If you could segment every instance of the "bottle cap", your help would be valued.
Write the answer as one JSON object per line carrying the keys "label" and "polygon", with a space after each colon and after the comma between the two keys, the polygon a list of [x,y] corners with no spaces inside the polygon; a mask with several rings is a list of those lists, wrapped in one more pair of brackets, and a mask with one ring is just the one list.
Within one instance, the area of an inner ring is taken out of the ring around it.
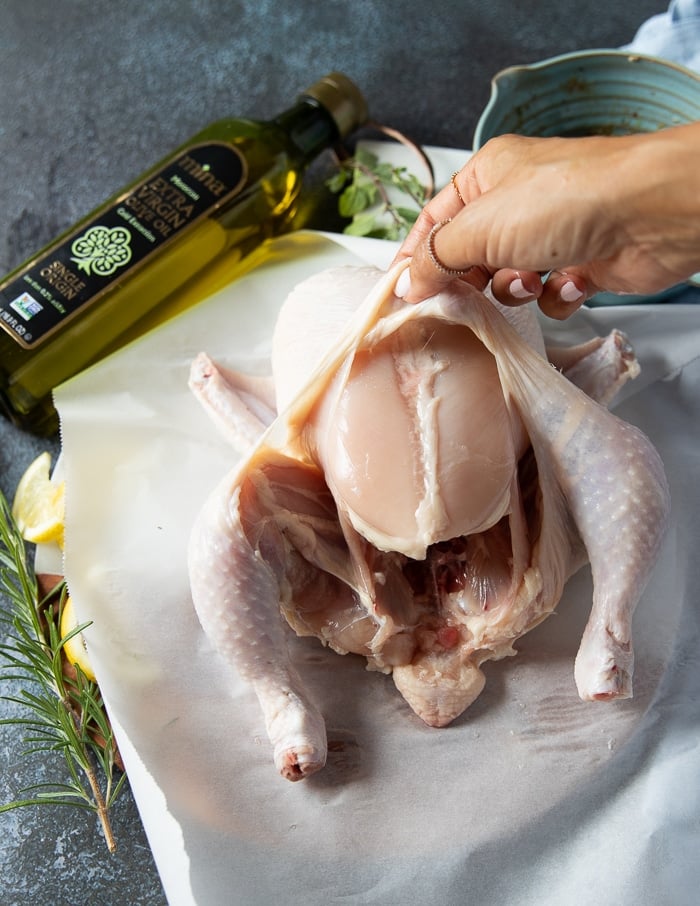
{"label": "bottle cap", "polygon": [[345,137],[365,123],[368,118],[368,109],[367,102],[357,86],[346,76],[339,72],[333,72],[324,76],[303,92],[302,96],[311,97],[323,106],[333,117],[341,137]]}

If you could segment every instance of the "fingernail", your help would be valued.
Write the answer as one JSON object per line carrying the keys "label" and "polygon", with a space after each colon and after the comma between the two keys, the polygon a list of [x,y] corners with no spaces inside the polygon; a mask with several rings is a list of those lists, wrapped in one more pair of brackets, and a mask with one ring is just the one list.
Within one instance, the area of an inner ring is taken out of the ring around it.
{"label": "fingernail", "polygon": [[525,288],[521,278],[515,278],[510,284],[508,288],[509,293],[514,297],[519,299],[534,298],[534,294]]}
{"label": "fingernail", "polygon": [[397,280],[394,292],[398,298],[404,298],[410,291],[411,287],[410,272],[408,267],[402,271]]}
{"label": "fingernail", "polygon": [[569,303],[575,302],[581,299],[584,294],[572,281],[568,281],[562,285],[559,294],[562,300]]}

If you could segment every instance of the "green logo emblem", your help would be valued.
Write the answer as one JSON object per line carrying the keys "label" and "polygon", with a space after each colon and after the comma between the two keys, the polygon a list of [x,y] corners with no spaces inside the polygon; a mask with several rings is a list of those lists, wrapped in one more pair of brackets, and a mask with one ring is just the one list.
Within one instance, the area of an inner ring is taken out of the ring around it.
{"label": "green logo emblem", "polygon": [[128,229],[121,227],[108,228],[104,226],[93,226],[85,234],[74,241],[71,247],[71,251],[75,257],[70,258],[79,268],[89,275],[93,274],[97,276],[109,276],[129,262],[132,256],[130,245],[131,235]]}

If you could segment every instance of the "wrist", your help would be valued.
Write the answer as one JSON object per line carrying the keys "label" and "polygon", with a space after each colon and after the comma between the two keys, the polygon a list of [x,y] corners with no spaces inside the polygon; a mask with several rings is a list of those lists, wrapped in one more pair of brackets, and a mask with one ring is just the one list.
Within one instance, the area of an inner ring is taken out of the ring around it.
{"label": "wrist", "polygon": [[645,254],[682,279],[700,270],[700,134],[700,122],[630,138],[628,160],[623,165],[622,185],[628,196],[627,203],[622,199],[621,207],[628,212],[625,229],[633,243]]}

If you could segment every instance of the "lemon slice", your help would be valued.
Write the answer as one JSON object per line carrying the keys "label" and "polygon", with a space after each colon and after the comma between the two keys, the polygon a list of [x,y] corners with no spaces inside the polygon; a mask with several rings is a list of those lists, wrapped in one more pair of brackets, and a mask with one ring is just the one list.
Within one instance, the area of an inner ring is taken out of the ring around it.
{"label": "lemon slice", "polygon": [[45,451],[33,461],[20,479],[15,495],[12,510],[13,517],[23,538],[28,542],[37,544],[55,542],[63,547],[64,521],[64,498],[65,482],[53,483],[50,478],[51,455]]}
{"label": "lemon slice", "polygon": [[[71,663],[80,667],[86,678],[92,681],[96,680],[94,672],[87,653],[86,644],[82,633],[78,633],[66,641],[63,648],[67,658]],[[62,640],[67,636],[79,625],[71,597],[67,596],[63,606],[60,624],[60,632]]]}

